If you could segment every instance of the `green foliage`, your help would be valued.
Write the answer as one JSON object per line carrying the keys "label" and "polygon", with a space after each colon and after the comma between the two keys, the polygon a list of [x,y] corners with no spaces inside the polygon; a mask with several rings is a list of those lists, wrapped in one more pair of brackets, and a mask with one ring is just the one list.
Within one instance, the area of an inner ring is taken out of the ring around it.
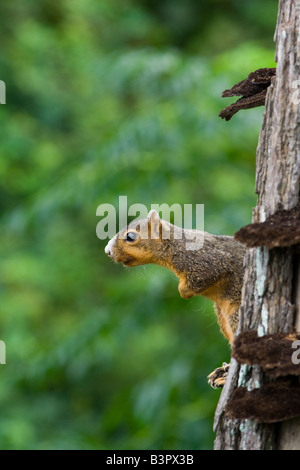
{"label": "green foliage", "polygon": [[221,92],[246,76],[254,69],[274,65],[272,38],[276,17],[276,1],[259,2],[213,1],[115,1],[64,0],[60,2],[14,0],[0,5],[2,55],[0,60],[2,77],[7,86],[7,104],[1,107],[2,136],[0,149],[1,265],[1,339],[6,343],[7,365],[1,367],[0,393],[1,405],[0,449],[210,449],[213,444],[212,420],[219,393],[207,387],[206,376],[231,355],[229,348],[220,334],[210,301],[200,298],[181,300],[177,290],[177,281],[170,272],[151,266],[127,270],[111,262],[103,252],[106,242],[96,238],[96,207],[103,203],[118,204],[118,195],[128,195],[128,204],[139,202],[150,208],[151,203],[205,204],[205,229],[213,233],[231,234],[251,219],[251,209],[255,204],[255,152],[263,109],[240,112],[229,124],[218,118],[218,111],[232,101],[220,99]]}

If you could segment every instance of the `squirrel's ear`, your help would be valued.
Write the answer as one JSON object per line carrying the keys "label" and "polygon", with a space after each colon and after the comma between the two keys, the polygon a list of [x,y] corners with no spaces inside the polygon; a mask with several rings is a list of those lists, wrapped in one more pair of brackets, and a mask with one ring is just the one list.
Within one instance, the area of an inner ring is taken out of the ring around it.
{"label": "squirrel's ear", "polygon": [[154,224],[159,224],[160,220],[160,218],[158,212],[155,210],[150,210],[150,212],[148,214],[147,218],[150,223],[156,225]]}
{"label": "squirrel's ear", "polygon": [[149,225],[149,229],[151,225],[151,237],[152,239],[156,239],[159,238],[160,227],[160,223],[161,221],[158,212],[155,210],[151,210],[148,215],[147,218]]}

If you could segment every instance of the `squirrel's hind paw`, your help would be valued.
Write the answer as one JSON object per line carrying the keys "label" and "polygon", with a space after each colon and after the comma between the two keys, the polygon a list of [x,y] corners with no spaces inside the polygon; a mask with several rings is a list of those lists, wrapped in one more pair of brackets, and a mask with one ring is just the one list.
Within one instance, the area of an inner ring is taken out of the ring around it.
{"label": "squirrel's hind paw", "polygon": [[229,364],[228,364],[224,362],[222,366],[217,368],[211,373],[209,374],[208,378],[208,382],[210,386],[216,389],[216,388],[220,388],[224,386],[225,384],[229,369]]}

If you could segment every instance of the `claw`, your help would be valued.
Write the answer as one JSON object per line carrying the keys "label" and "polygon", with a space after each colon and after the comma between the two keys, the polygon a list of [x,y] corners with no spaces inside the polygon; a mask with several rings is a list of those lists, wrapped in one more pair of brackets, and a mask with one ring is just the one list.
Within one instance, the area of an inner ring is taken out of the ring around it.
{"label": "claw", "polygon": [[218,368],[216,368],[213,372],[208,375],[208,382],[211,387],[215,389],[220,388],[224,386],[226,381],[229,369],[229,364],[223,362],[222,366]]}

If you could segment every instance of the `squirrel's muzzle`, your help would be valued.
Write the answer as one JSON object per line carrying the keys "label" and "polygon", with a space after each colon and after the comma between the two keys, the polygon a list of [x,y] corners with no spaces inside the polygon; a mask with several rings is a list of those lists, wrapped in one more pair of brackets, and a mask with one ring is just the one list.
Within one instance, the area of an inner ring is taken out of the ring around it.
{"label": "squirrel's muzzle", "polygon": [[113,250],[112,248],[114,240],[113,238],[112,240],[110,240],[104,249],[105,253],[111,258],[113,258]]}
{"label": "squirrel's muzzle", "polygon": [[105,252],[109,257],[113,258],[113,247],[112,249],[115,240],[115,236],[113,239],[109,241],[105,248]]}
{"label": "squirrel's muzzle", "polygon": [[112,258],[113,257],[110,249],[107,245],[105,248],[105,252],[108,256]]}

